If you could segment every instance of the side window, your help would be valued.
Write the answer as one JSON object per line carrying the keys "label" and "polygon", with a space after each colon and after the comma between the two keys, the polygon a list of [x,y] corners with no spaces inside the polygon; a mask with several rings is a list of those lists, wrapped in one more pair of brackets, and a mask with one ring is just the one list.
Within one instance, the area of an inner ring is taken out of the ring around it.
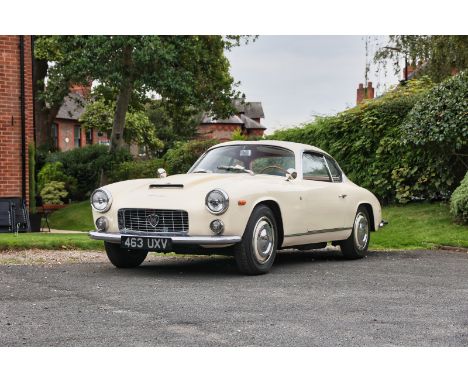
{"label": "side window", "polygon": [[303,178],[306,180],[324,181],[331,182],[330,176],[328,170],[326,166],[324,157],[320,155],[312,153],[304,153],[302,161],[303,167]]}
{"label": "side window", "polygon": [[336,162],[332,159],[327,157],[325,157],[325,161],[326,160],[330,170],[334,182],[341,182],[342,180],[342,175],[341,171],[338,166]]}

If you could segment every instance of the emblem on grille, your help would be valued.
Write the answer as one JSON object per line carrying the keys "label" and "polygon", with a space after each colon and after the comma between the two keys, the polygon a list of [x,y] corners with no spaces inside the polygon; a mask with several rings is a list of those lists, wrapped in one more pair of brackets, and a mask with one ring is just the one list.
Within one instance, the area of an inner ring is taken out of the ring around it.
{"label": "emblem on grille", "polygon": [[153,213],[154,214],[151,214],[147,215],[146,219],[147,221],[153,228],[157,226],[159,222],[159,216]]}

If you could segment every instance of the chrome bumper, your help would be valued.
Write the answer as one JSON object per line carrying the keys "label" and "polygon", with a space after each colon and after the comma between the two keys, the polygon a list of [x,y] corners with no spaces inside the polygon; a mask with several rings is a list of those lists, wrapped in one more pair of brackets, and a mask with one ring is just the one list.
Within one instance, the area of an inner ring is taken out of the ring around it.
{"label": "chrome bumper", "polygon": [[383,220],[379,223],[379,227],[381,228],[388,224],[388,221]]}
{"label": "chrome bumper", "polygon": [[[233,244],[237,243],[241,241],[241,236],[161,236],[162,237],[171,239],[173,244],[180,245],[178,244],[197,245],[226,245]],[[89,231],[89,237],[96,240],[102,240],[107,242],[116,243],[120,243],[122,234],[118,233],[109,233],[93,231]],[[159,236],[143,235],[137,234],[131,233],[133,234],[125,234],[122,236],[137,237],[159,237]]]}

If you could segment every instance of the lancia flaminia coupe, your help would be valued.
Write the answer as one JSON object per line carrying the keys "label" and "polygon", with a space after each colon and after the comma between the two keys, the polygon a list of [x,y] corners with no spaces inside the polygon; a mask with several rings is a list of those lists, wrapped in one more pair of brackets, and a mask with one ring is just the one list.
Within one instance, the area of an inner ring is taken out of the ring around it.
{"label": "lancia flaminia coupe", "polygon": [[345,258],[360,258],[366,255],[371,233],[381,227],[381,207],[374,194],[350,182],[333,158],[321,149],[308,145],[286,142],[266,141],[234,141],[213,146],[203,154],[186,174],[166,176],[164,169],[158,169],[159,178],[129,180],[108,185],[93,191],[91,201],[96,231],[89,232],[92,239],[103,240],[110,262],[117,267],[136,267],[144,261],[149,251],[160,252],[229,254],[234,255],[239,271],[251,275],[266,273],[272,267],[278,249],[290,248],[303,249],[324,248],[328,242],[339,245]]}

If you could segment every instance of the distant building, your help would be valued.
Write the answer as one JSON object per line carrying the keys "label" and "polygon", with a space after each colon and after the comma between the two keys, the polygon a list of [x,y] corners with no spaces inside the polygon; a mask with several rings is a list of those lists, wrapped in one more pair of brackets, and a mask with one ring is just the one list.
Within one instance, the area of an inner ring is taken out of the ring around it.
{"label": "distant building", "polygon": [[81,126],[79,120],[81,116],[84,112],[90,90],[89,86],[75,85],[70,88],[70,93],[65,97],[63,102],[54,121],[50,127],[50,131],[38,135],[38,145],[48,142],[55,148],[61,151],[66,151],[72,149],[86,146],[92,144],[109,144],[110,140],[110,132],[104,133],[92,128],[87,130]]}
{"label": "distant building", "polygon": [[234,115],[226,119],[217,119],[205,114],[197,128],[198,135],[199,139],[215,139],[224,142],[232,139],[232,134],[238,129],[243,135],[248,136],[262,137],[266,129],[264,125],[261,124],[261,120],[264,116],[263,108],[261,102],[248,102],[242,103],[241,100],[234,100],[233,103],[237,113]]}

